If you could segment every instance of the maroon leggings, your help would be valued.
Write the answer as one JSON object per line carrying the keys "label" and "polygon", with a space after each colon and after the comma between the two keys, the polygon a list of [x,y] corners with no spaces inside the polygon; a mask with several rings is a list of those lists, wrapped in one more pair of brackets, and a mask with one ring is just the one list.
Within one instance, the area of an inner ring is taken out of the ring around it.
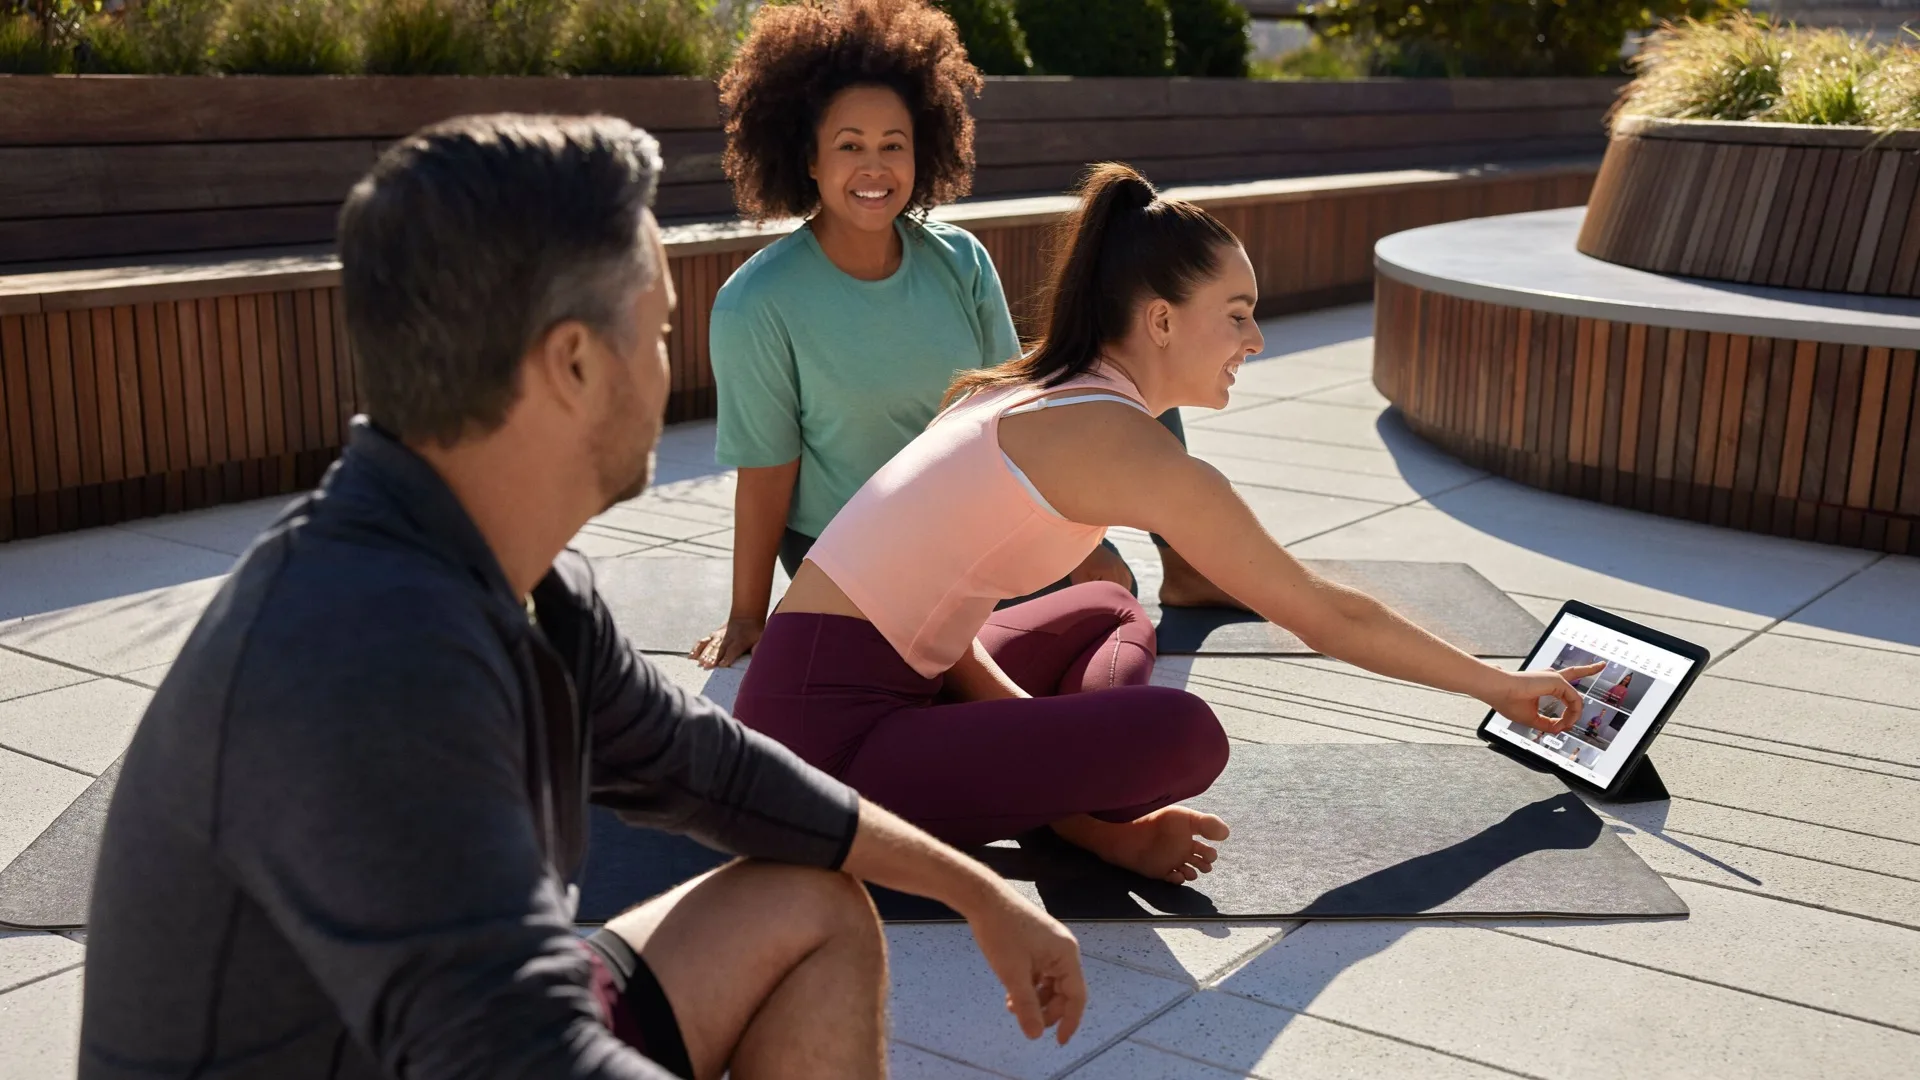
{"label": "maroon leggings", "polygon": [[852,617],[779,613],[770,619],[736,697],[735,715],[871,799],[951,844],[972,845],[1007,838],[1079,813],[1124,822],[1206,790],[1227,762],[1227,737],[1202,699],[1179,689],[1147,685],[1155,658],[1154,631],[1136,600],[1122,587],[1104,582],[1071,587],[997,612],[977,636],[1003,668],[1033,699],[954,703],[941,695],[943,679],[916,674],[870,622]]}

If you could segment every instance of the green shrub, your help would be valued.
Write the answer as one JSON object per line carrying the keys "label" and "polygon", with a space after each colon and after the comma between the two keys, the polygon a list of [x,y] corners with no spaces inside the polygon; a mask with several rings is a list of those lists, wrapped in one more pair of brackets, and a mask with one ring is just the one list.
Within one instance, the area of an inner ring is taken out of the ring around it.
{"label": "green shrub", "polygon": [[1201,77],[1244,78],[1249,74],[1248,56],[1251,46],[1248,15],[1245,8],[1234,0],[1168,0],[1175,47],[1175,71],[1178,75]]}
{"label": "green shrub", "polygon": [[347,0],[232,0],[216,33],[215,66],[223,72],[236,74],[295,75],[331,75],[352,73],[361,69],[354,14]]}
{"label": "green shrub", "polygon": [[1623,95],[1615,115],[1643,115],[1670,118],[1885,127],[1920,127],[1920,53],[1909,46],[1875,46],[1835,30],[1815,31],[1779,26],[1742,14],[1710,22],[1688,20],[1665,26],[1649,39],[1632,63],[1637,76]]}
{"label": "green shrub", "polygon": [[486,49],[488,71],[498,75],[527,76],[549,74],[555,67],[555,51],[561,28],[571,9],[571,0],[494,0],[489,6]]}
{"label": "green shrub", "polygon": [[1330,40],[1355,39],[1381,45],[1375,68],[1379,73],[1484,76],[1600,75],[1620,70],[1620,51],[1628,33],[1654,27],[1660,20],[1745,9],[1746,0],[1318,0],[1304,10],[1318,34]]}
{"label": "green shrub", "polygon": [[731,25],[716,16],[713,0],[577,0],[560,34],[558,66],[568,74],[623,76],[660,75],[697,76],[715,74],[723,67],[736,38]]}
{"label": "green shrub", "polygon": [[1370,75],[1371,56],[1368,50],[1349,41],[1329,42],[1317,38],[1273,60],[1254,61],[1250,66],[1250,75],[1255,78],[1273,80],[1331,79],[1356,79]]}
{"label": "green shrub", "polygon": [[207,73],[211,65],[214,35],[225,6],[225,0],[138,0],[128,5],[119,16],[96,16],[86,24],[83,43],[76,49],[76,68],[87,72],[191,75]]}
{"label": "green shrub", "polygon": [[1875,69],[1861,80],[1860,94],[1865,104],[1868,124],[1883,129],[1920,127],[1920,50],[1912,47],[1899,47],[1890,50]]}
{"label": "green shrub", "polygon": [[68,4],[34,5],[0,3],[0,73],[17,74],[56,74],[71,71],[73,64],[73,40],[79,25],[79,17]]}
{"label": "green shrub", "polygon": [[473,75],[487,71],[489,13],[484,0],[385,0],[370,5],[364,26],[364,70],[371,75]]}
{"label": "green shrub", "polygon": [[935,5],[945,11],[953,20],[972,63],[985,75],[1031,75],[1033,64],[1024,33],[1015,15],[1013,0],[935,0]]}
{"label": "green shrub", "polygon": [[1617,111],[1680,119],[1744,120],[1773,108],[1780,99],[1789,38],[1762,21],[1743,15],[1707,22],[1688,20],[1664,27],[1646,41],[1632,63],[1636,76],[1625,92]]}
{"label": "green shrub", "polygon": [[1800,32],[1790,43],[1782,74],[1779,100],[1760,117],[1774,123],[1862,125],[1869,123],[1868,111],[1860,92],[1862,79],[1878,66],[1879,53],[1841,30],[1830,30],[1816,33]]}
{"label": "green shrub", "polygon": [[1162,76],[1172,73],[1173,41],[1167,0],[1017,0],[1016,11],[1037,68],[1046,74],[1077,76]]}

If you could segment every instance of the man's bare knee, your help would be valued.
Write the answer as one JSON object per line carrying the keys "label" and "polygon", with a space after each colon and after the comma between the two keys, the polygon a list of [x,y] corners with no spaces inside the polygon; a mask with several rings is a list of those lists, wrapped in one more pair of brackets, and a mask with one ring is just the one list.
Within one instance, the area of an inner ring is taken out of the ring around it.
{"label": "man's bare knee", "polygon": [[767,896],[775,898],[783,919],[821,939],[844,938],[882,940],[879,916],[865,887],[851,876],[841,872],[763,863],[754,865],[764,874]]}

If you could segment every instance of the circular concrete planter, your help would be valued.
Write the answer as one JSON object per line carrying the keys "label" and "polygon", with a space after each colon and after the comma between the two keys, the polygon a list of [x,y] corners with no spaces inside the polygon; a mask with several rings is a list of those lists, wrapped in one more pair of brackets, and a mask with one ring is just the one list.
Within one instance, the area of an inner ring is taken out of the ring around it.
{"label": "circular concrete planter", "polygon": [[1920,297],[1920,131],[1881,132],[1860,128],[1626,117],[1616,124],[1577,245],[1587,255],[1643,270],[1748,284],[1882,296]]}

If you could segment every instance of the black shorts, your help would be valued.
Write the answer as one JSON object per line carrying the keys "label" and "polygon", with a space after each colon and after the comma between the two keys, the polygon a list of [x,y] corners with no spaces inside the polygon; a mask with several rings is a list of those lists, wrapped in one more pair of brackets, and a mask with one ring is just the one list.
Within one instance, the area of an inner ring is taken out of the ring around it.
{"label": "black shorts", "polygon": [[685,1080],[693,1080],[694,1073],[671,1003],[643,959],[618,935],[602,928],[581,941],[594,967],[591,988],[613,1034],[645,1055],[651,1061]]}

